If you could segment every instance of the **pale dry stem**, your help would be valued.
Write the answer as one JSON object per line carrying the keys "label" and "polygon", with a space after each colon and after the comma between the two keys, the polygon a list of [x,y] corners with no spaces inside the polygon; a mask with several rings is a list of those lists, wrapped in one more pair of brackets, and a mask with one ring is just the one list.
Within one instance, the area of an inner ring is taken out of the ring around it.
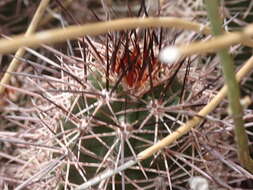
{"label": "pale dry stem", "polygon": [[[25,49],[22,47],[20,47],[15,54],[15,55],[8,68],[0,82],[0,95],[4,93],[5,87],[5,86],[1,84],[8,84],[12,75],[10,73],[15,71],[19,64],[19,58],[21,58],[24,54],[25,53]],[[51,0],[42,0],[39,5],[38,9],[37,9],[31,22],[24,36],[28,37],[36,30],[43,15],[50,1]]]}

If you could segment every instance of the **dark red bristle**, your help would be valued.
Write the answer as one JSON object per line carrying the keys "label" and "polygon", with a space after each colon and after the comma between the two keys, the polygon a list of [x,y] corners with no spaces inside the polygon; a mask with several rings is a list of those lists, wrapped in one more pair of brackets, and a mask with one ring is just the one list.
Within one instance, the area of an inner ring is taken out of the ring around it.
{"label": "dark red bristle", "polygon": [[[157,74],[157,71],[159,67],[158,60],[155,56],[153,51],[153,47],[154,43],[152,42],[153,38],[151,38],[149,42],[145,37],[143,50],[137,45],[135,44],[138,44],[137,40],[134,40],[128,37],[127,36],[126,41],[126,42],[124,46],[125,49],[123,55],[118,55],[120,54],[117,48],[116,53],[114,52],[111,54],[113,55],[117,54],[112,69],[111,67],[112,72],[120,75],[120,74],[124,73],[123,80],[123,81],[128,87],[136,89],[140,88],[143,84],[147,82],[149,77],[151,76],[151,77]],[[129,42],[132,42],[133,45],[129,47]],[[151,68],[151,72],[147,69]],[[135,39],[137,39],[136,37],[135,35]]]}

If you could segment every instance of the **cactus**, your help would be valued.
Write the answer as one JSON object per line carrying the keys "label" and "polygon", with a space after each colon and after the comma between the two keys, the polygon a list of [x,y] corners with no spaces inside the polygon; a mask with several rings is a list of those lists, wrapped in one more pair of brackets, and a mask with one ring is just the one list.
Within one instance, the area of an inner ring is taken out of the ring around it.
{"label": "cactus", "polygon": [[[65,139],[59,136],[59,140],[64,142],[71,156],[70,160],[76,163],[66,167],[66,181],[75,184],[81,184],[86,180],[92,178],[105,169],[117,167],[128,160],[134,158],[137,154],[164,137],[176,128],[180,123],[177,105],[183,101],[184,88],[183,83],[185,72],[179,70],[186,67],[183,60],[170,65],[162,64],[158,58],[159,49],[165,45],[164,33],[163,29],[136,29],[128,31],[114,32],[101,36],[102,43],[90,38],[86,37],[85,62],[73,63],[62,61],[61,66],[62,74],[62,81],[69,81],[65,84],[53,84],[55,95],[45,96],[46,100],[54,104],[59,116],[59,123],[55,123],[57,127],[57,134],[65,134]],[[106,181],[99,184],[96,188],[107,189],[118,189],[149,188],[166,189],[171,185],[167,173],[173,168],[178,172],[183,171],[182,177],[185,181],[190,177],[185,174],[184,168],[178,169],[179,162],[169,158],[172,150],[176,150],[183,142],[178,142],[176,146],[163,150],[152,158],[146,160],[136,166],[130,168]],[[47,117],[56,117],[53,110]],[[62,91],[66,91],[64,97]],[[59,99],[58,95],[64,98]],[[177,77],[178,72],[181,77]]]}
{"label": "cactus", "polygon": [[[101,50],[91,51],[86,53],[94,56],[91,57],[92,63],[87,63],[87,81],[82,81],[85,85],[84,92],[76,102],[74,97],[70,104],[75,106],[69,113],[85,123],[80,123],[81,134],[79,137],[79,146],[73,147],[75,153],[79,155],[79,162],[88,165],[84,167],[85,175],[88,179],[97,175],[99,171],[109,168],[116,167],[133,157],[146,148],[165,136],[177,127],[177,113],[167,114],[169,106],[179,104],[182,86],[175,76],[177,69],[182,63],[176,63],[169,66],[162,64],[158,61],[158,50],[161,45],[161,35],[160,30],[146,29],[144,30],[135,30],[111,34],[105,37],[106,44],[102,44]],[[135,187],[143,188],[152,185],[153,180],[163,179],[166,188],[167,181],[166,176],[166,167],[163,161],[168,153],[159,154],[153,159],[149,159],[139,164],[140,170],[134,168],[130,168],[100,187],[113,186],[117,189],[121,187],[127,189],[131,189]],[[84,182],[74,165],[70,171],[70,182],[77,184]],[[63,125],[64,130],[74,129],[78,126],[67,121]],[[168,165],[173,165],[172,160],[166,160]],[[97,166],[88,166],[92,163]]]}

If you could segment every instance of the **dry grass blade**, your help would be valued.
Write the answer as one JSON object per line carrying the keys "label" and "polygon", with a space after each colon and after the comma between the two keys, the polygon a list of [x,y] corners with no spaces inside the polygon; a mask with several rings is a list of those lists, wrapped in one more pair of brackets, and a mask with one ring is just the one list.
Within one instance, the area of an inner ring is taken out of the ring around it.
{"label": "dry grass blade", "polygon": [[[18,49],[15,55],[15,56],[11,62],[0,83],[0,97],[4,92],[5,88],[6,87],[1,84],[8,84],[10,80],[11,76],[11,74],[10,73],[15,71],[19,64],[19,58],[20,58],[24,55],[25,51],[25,49],[21,47]],[[40,3],[38,8],[35,13],[33,18],[25,34],[23,35],[29,38],[29,36],[33,33],[34,33],[37,28],[48,5],[50,1],[51,0],[42,0]]]}
{"label": "dry grass blade", "polygon": [[[52,14],[47,14],[41,21],[39,24],[40,24],[40,26],[46,25],[48,23],[54,18]],[[66,7],[67,7],[73,3],[73,0],[66,0],[63,2],[63,6]],[[55,9],[51,11],[54,13],[58,13],[63,10],[60,8],[55,8]]]}
{"label": "dry grass blade", "polygon": [[198,23],[174,17],[162,17],[154,18],[150,17],[148,18],[128,18],[120,19],[104,22],[99,22],[92,24],[87,24],[79,26],[70,26],[63,29],[55,29],[37,33],[38,34],[30,35],[29,37],[25,36],[17,36],[12,38],[12,40],[8,40],[4,39],[0,40],[0,53],[6,53],[14,51],[20,47],[26,46],[29,47],[37,47],[43,44],[52,44],[58,42],[66,41],[68,39],[72,39],[83,36],[88,35],[92,36],[106,33],[110,31],[118,31],[122,30],[139,28],[158,27],[163,27],[167,28],[171,27],[179,29],[190,30],[196,31],[205,34],[210,34],[210,29]]}

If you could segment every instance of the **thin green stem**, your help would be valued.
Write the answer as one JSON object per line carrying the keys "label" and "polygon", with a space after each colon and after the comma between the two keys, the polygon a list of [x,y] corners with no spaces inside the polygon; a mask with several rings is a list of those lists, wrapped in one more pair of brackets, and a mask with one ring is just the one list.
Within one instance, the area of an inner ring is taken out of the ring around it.
{"label": "thin green stem", "polygon": [[[247,169],[253,173],[253,161],[250,156],[249,150],[248,139],[244,126],[243,115],[243,111],[242,107],[240,103],[240,91],[238,82],[236,81],[234,65],[233,60],[229,54],[228,49],[224,48],[226,49],[221,49],[218,53],[222,66],[223,74],[224,74],[225,82],[228,88],[228,93],[229,105],[232,117],[234,121],[235,140],[236,140],[238,151],[238,157],[242,165]],[[213,35],[217,36],[223,33],[222,25],[222,21],[219,15],[219,0],[205,0],[209,18],[211,23]]]}

